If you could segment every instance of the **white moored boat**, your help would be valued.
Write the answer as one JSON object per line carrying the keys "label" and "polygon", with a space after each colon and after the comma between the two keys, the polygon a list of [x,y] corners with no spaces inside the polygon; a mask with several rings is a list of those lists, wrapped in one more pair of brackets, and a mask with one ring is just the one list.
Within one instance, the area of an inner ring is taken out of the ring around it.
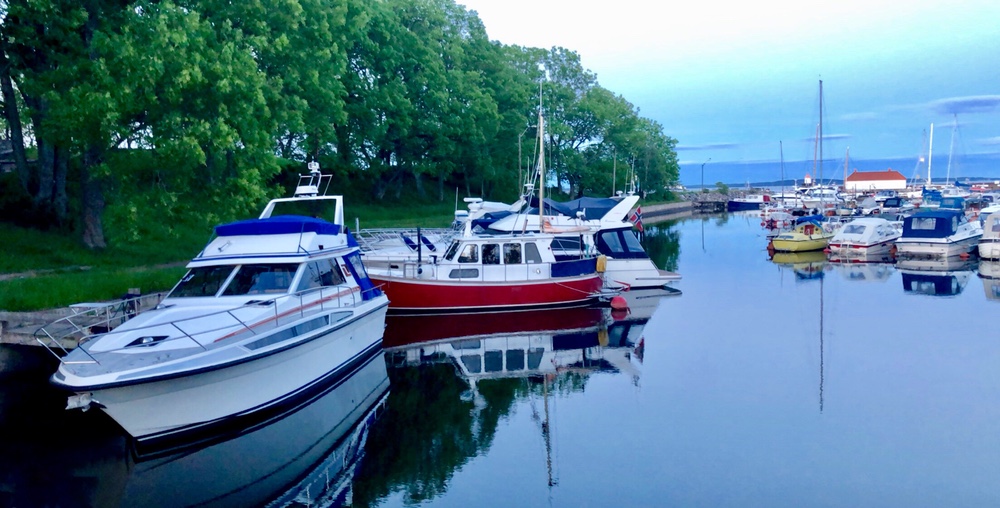
{"label": "white moored boat", "polygon": [[[296,402],[346,378],[380,352],[388,298],[370,283],[356,243],[343,226],[343,197],[319,195],[319,186],[329,179],[314,167],[293,198],[272,200],[258,219],[216,226],[216,237],[188,265],[188,271],[161,303],[106,333],[83,337],[79,346],[65,355],[51,381],[56,385],[74,393],[67,407],[99,407],[120,424],[127,433],[140,440],[156,440],[240,422]],[[272,216],[275,207],[293,206],[304,201],[334,206],[333,221],[294,215]]]}
{"label": "white moored boat", "polygon": [[853,220],[842,227],[830,240],[828,248],[832,259],[855,260],[869,260],[880,259],[888,256],[895,242],[901,235],[901,230],[893,225],[890,221],[882,218],[865,217]]}
{"label": "white moored boat", "polygon": [[981,215],[983,217],[983,231],[978,243],[978,253],[981,258],[989,260],[1000,260],[1000,214],[994,212]]}
{"label": "white moored boat", "polygon": [[983,234],[983,230],[978,221],[970,223],[962,211],[939,209],[918,212],[903,219],[903,233],[896,241],[897,257],[926,257],[945,258],[973,252]]}

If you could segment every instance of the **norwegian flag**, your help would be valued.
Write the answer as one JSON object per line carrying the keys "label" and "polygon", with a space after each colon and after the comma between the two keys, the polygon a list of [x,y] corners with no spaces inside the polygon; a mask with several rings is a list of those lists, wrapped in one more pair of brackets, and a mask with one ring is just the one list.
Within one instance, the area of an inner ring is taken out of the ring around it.
{"label": "norwegian flag", "polygon": [[641,210],[641,206],[637,206],[635,212],[631,215],[629,219],[640,232],[644,232],[642,221]]}

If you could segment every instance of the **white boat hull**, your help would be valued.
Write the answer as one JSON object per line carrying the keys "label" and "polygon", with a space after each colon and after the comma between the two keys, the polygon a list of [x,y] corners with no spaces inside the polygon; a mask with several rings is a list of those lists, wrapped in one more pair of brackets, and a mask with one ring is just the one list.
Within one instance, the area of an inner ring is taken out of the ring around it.
{"label": "white boat hull", "polygon": [[934,241],[934,239],[913,239],[901,238],[896,241],[897,256],[902,257],[922,257],[945,258],[973,252],[979,241],[981,235],[976,235],[953,241]]}
{"label": "white boat hull", "polygon": [[829,245],[830,257],[847,260],[873,260],[885,258],[891,255],[892,248],[895,243],[895,239],[871,245],[846,243]]}
{"label": "white boat hull", "polygon": [[1000,242],[995,239],[991,239],[988,241],[981,240],[978,244],[978,251],[980,258],[990,260],[1000,260]]}
{"label": "white boat hull", "polygon": [[609,286],[621,286],[632,289],[661,288],[666,284],[680,280],[681,276],[675,273],[657,269],[653,262],[648,258],[627,259],[610,258],[606,259],[606,269],[604,273],[604,279]]}
{"label": "white boat hull", "polygon": [[381,351],[381,342],[387,306],[382,306],[346,325],[332,330],[305,343],[245,362],[199,373],[92,390],[92,399],[127,432],[138,439],[162,437],[203,427],[247,415],[283,404],[311,387],[331,381],[350,372],[356,364]]}

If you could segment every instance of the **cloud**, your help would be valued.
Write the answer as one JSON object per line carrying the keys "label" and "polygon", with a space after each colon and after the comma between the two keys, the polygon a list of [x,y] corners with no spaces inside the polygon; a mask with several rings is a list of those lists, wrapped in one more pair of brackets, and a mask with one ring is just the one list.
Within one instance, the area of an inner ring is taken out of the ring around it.
{"label": "cloud", "polygon": [[927,107],[940,114],[979,113],[990,112],[1000,106],[1000,95],[983,95],[981,96],[973,96],[957,97],[941,99],[927,103]]}
{"label": "cloud", "polygon": [[1000,146],[1000,136],[988,138],[981,139],[976,141],[977,144],[983,146]]}
{"label": "cloud", "polygon": [[[823,140],[826,141],[842,140],[851,139],[853,135],[847,134],[823,134]],[[810,143],[815,143],[815,137],[809,138],[802,138],[800,141]]]}
{"label": "cloud", "polygon": [[709,143],[711,144],[695,145],[679,145],[674,148],[678,151],[691,151],[714,150],[727,150],[739,148],[741,145],[738,143]]}
{"label": "cloud", "polygon": [[845,121],[866,121],[875,120],[880,118],[880,114],[873,112],[861,112],[857,113],[853,113],[841,115],[838,120]]}

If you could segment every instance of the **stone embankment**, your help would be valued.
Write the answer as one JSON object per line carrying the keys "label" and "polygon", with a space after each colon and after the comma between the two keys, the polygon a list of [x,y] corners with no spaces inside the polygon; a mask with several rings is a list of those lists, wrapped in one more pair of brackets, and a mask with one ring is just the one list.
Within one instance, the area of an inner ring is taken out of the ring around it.
{"label": "stone embankment", "polygon": [[714,192],[696,193],[689,196],[691,200],[694,213],[714,213],[726,211],[729,197],[725,194]]}
{"label": "stone embankment", "polygon": [[692,202],[682,202],[648,205],[640,205],[642,212],[642,219],[644,223],[652,223],[679,218],[692,215]]}

